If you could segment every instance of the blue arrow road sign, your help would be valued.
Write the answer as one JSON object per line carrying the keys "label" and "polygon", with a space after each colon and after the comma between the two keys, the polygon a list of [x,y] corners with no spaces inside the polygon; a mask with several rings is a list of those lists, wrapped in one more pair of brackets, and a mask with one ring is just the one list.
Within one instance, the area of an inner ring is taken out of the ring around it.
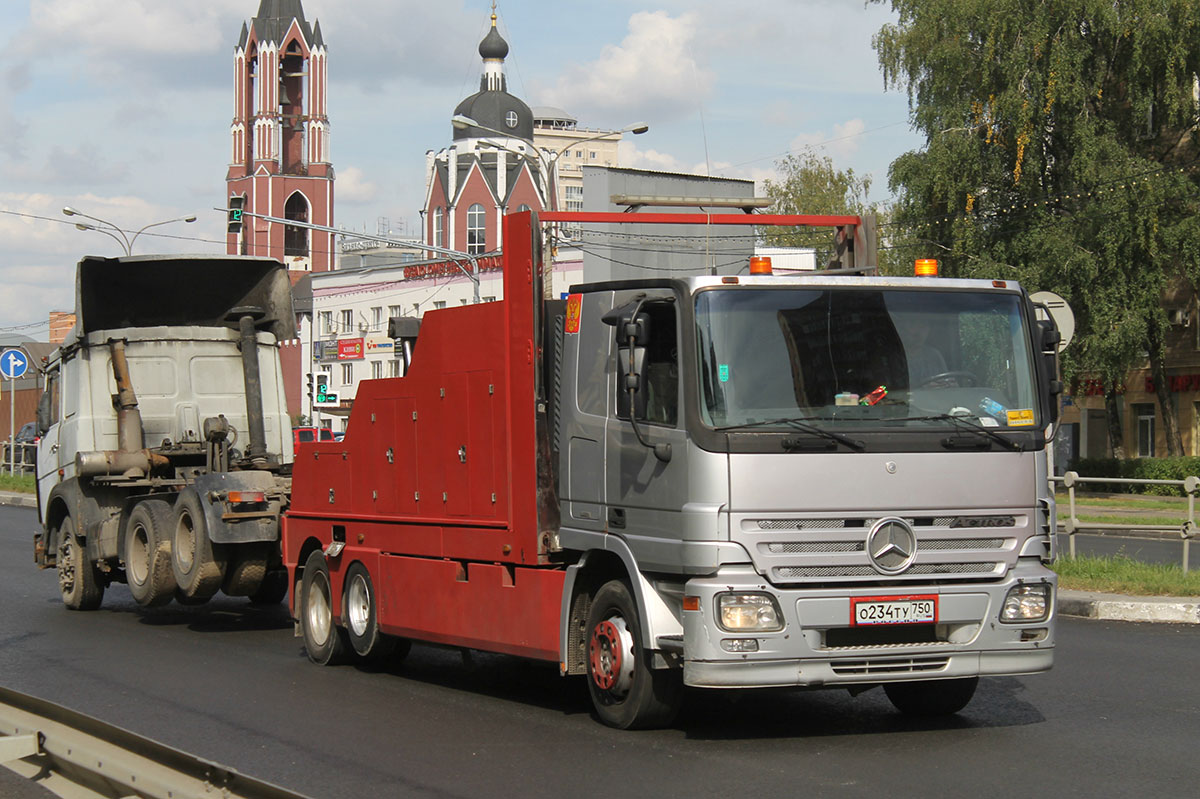
{"label": "blue arrow road sign", "polygon": [[22,377],[28,369],[28,358],[22,350],[18,349],[6,349],[0,356],[0,373],[6,379],[16,379]]}

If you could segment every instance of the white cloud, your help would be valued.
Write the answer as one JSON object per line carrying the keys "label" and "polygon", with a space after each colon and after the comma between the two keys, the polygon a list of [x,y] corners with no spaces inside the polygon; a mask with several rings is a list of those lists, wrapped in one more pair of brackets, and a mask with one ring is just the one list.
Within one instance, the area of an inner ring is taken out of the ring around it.
{"label": "white cloud", "polygon": [[792,139],[789,147],[793,151],[807,149],[819,150],[833,157],[835,161],[849,158],[859,150],[862,136],[866,127],[863,120],[857,118],[841,123],[834,124],[832,133],[820,131],[802,133]]}
{"label": "white cloud", "polygon": [[366,204],[375,202],[380,193],[378,185],[366,179],[362,170],[357,167],[345,167],[337,171],[336,180],[336,194],[338,202],[344,202],[352,204]]}
{"label": "white cloud", "polygon": [[685,13],[675,18],[662,11],[634,13],[629,20],[628,34],[619,45],[606,45],[596,60],[583,64],[568,65],[554,87],[544,91],[545,102],[568,108],[584,108],[599,114],[645,115],[652,112],[657,119],[694,111],[700,101],[711,94],[714,75],[693,56],[698,21],[695,14]]}
{"label": "white cloud", "polygon": [[673,154],[650,149],[642,151],[632,141],[624,140],[619,144],[619,155],[621,167],[627,168],[712,176],[754,181],[756,185],[756,194],[761,194],[762,181],[766,179],[777,180],[779,174],[772,168],[751,165],[737,165],[721,161],[709,163],[690,163]]}

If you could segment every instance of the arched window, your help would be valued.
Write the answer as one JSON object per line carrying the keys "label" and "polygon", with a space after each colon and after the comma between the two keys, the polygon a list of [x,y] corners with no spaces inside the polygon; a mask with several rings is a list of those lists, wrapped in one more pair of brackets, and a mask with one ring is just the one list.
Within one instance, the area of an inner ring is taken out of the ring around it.
{"label": "arched window", "polygon": [[477,203],[470,206],[467,213],[467,253],[474,255],[481,254],[486,251],[486,220],[484,207]]}
{"label": "arched window", "polygon": [[[284,255],[291,257],[308,257],[310,253],[309,244],[309,229],[287,225],[284,232]],[[285,204],[284,215],[286,219],[307,223],[309,219],[309,203],[303,194],[299,190],[290,196]]]}
{"label": "arched window", "polygon": [[444,211],[442,207],[438,207],[433,210],[432,223],[432,236],[430,244],[436,247],[445,247],[443,228],[443,221]]}

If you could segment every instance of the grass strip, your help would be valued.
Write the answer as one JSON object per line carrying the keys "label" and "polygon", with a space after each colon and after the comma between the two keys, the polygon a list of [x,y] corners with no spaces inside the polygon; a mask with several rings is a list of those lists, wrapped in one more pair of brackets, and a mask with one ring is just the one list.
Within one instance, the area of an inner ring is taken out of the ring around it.
{"label": "grass strip", "polygon": [[[1084,514],[1080,513],[1077,517],[1081,523],[1097,523],[1127,525],[1151,525],[1160,526],[1168,530],[1177,530],[1182,527],[1184,519],[1179,517],[1128,515],[1113,516]],[[1060,513],[1059,522],[1064,521],[1070,516]]]}
{"label": "grass strip", "polygon": [[1200,571],[1192,570],[1185,574],[1179,564],[1155,564],[1138,561],[1123,555],[1101,557],[1081,556],[1076,558],[1060,557],[1052,567],[1058,573],[1060,588],[1076,590],[1144,596],[1200,597]]}
{"label": "grass strip", "polygon": [[36,483],[33,475],[12,475],[5,473],[0,474],[0,490],[13,491],[32,494],[36,492]]}
{"label": "grass strip", "polygon": [[[1169,510],[1187,512],[1187,502],[1159,500],[1130,500],[1094,497],[1076,497],[1076,507],[1087,507],[1116,508],[1133,511],[1156,510]],[[1055,494],[1055,500],[1059,507],[1060,512],[1069,509],[1069,497],[1064,493]]]}

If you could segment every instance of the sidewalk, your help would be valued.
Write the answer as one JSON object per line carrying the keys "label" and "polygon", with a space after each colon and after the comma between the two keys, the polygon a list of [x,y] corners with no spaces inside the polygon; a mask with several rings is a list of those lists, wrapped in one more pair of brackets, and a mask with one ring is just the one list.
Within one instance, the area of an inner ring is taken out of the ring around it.
{"label": "sidewalk", "polygon": [[1063,615],[1113,621],[1158,622],[1182,624],[1200,624],[1200,597],[1140,597],[1079,591],[1060,590],[1058,594],[1058,613]]}
{"label": "sidewalk", "polygon": [[[1139,597],[1064,590],[1058,594],[1058,612],[1064,615],[1106,620],[1145,622],[1161,622],[1181,624],[1200,624],[1200,598]],[[37,508],[35,495],[8,491],[0,491],[0,505]]]}
{"label": "sidewalk", "polygon": [[20,492],[6,491],[0,491],[0,505],[37,508],[37,501],[35,495]]}

